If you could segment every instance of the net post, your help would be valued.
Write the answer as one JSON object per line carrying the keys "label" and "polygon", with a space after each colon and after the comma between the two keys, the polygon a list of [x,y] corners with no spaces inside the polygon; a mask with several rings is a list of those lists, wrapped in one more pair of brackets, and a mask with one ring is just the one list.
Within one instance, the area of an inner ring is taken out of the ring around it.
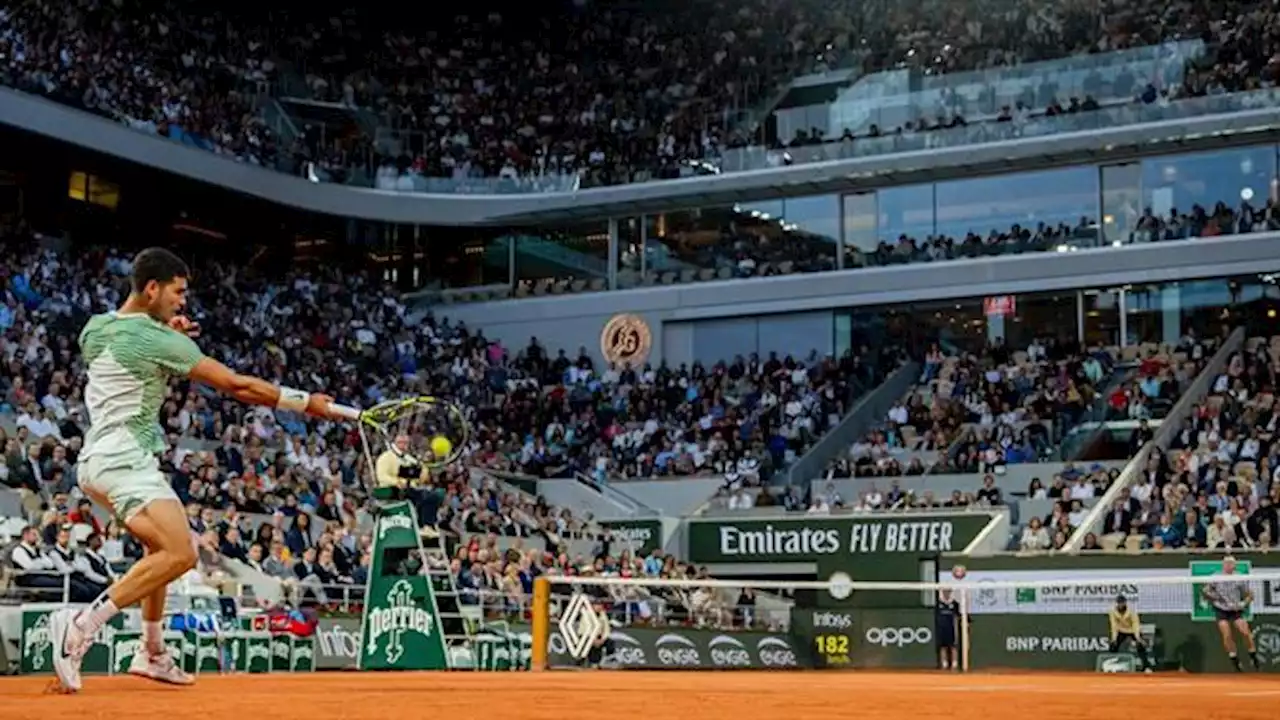
{"label": "net post", "polygon": [[533,586],[531,643],[531,670],[536,672],[545,671],[547,667],[550,632],[549,602],[550,598],[550,581],[546,576],[535,578]]}
{"label": "net post", "polygon": [[969,589],[961,587],[960,592],[960,621],[959,635],[961,646],[961,671],[967,674],[970,670],[970,625],[969,602]]}

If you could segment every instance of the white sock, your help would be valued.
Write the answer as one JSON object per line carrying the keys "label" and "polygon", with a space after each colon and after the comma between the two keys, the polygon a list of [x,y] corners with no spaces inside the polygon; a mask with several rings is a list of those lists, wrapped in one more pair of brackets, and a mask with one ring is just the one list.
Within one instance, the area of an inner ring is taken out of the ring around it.
{"label": "white sock", "polygon": [[78,614],[75,620],[76,627],[82,631],[87,638],[93,638],[107,622],[119,612],[118,608],[105,592],[92,603]]}
{"label": "white sock", "polygon": [[148,652],[153,655],[160,655],[165,651],[165,647],[163,637],[163,625],[161,621],[143,621],[143,635],[144,645]]}

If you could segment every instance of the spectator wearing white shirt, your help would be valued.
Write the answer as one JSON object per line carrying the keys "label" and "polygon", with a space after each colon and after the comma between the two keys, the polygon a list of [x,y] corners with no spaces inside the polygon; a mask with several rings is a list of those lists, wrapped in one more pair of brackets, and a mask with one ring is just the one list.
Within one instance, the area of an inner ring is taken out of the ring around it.
{"label": "spectator wearing white shirt", "polygon": [[1019,546],[1022,550],[1031,551],[1040,551],[1049,549],[1051,542],[1051,537],[1039,517],[1033,516],[1022,530]]}
{"label": "spectator wearing white shirt", "polygon": [[1094,498],[1097,490],[1090,481],[1088,476],[1081,475],[1070,488],[1070,499],[1075,500],[1086,500]]}

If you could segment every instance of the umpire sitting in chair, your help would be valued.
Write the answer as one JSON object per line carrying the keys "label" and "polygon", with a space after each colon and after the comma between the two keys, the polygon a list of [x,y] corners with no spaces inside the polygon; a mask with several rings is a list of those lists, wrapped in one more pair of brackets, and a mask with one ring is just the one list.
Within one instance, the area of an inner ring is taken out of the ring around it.
{"label": "umpire sitting in chair", "polygon": [[375,497],[382,501],[405,499],[413,503],[424,535],[436,535],[435,525],[437,520],[440,499],[432,484],[429,470],[415,457],[409,453],[409,436],[401,434],[394,437],[393,446],[379,455],[376,461],[376,484]]}

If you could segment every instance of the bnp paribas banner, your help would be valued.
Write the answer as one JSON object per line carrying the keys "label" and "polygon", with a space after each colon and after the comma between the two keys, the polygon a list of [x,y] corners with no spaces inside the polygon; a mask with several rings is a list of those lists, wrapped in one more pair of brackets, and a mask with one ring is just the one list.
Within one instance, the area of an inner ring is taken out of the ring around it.
{"label": "bnp paribas banner", "polygon": [[840,517],[803,516],[765,520],[741,520],[723,519],[690,521],[688,525],[689,562],[697,564],[796,562],[815,561],[836,556],[863,555],[927,555],[962,551],[990,521],[991,516],[984,513],[954,515],[859,515]]}
{"label": "bnp paribas banner", "polygon": [[[1103,615],[1113,606],[1117,595],[1125,595],[1131,605],[1142,614],[1169,614],[1186,615],[1196,620],[1210,621],[1214,617],[1202,594],[1203,584],[1195,581],[1195,577],[1218,574],[1221,570],[1220,560],[1192,561],[1184,568],[1045,570],[968,570],[963,582],[973,586],[970,606],[972,614],[1090,614]],[[1250,583],[1254,598],[1252,612],[1260,614],[1280,614],[1280,585],[1255,579]],[[1242,560],[1238,564],[1237,573],[1248,576],[1252,570],[1251,563]],[[1187,581],[1167,585],[1143,580],[1180,578]],[[939,582],[955,582],[950,572],[939,572]],[[990,586],[995,583],[1011,583],[998,588]]]}

